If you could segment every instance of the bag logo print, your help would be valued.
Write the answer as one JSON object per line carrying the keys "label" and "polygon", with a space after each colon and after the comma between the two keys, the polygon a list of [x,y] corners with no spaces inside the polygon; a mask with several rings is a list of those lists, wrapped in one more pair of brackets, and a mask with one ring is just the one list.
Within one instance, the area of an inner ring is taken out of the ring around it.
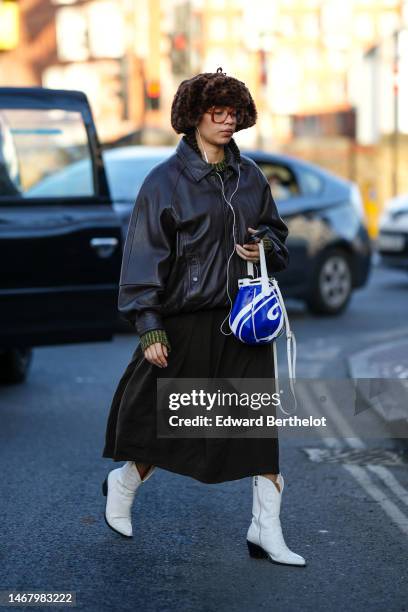
{"label": "bag logo print", "polygon": [[278,318],[279,318],[281,312],[280,310],[280,306],[278,302],[277,302],[268,310],[267,314],[267,318],[270,320],[275,320]]}

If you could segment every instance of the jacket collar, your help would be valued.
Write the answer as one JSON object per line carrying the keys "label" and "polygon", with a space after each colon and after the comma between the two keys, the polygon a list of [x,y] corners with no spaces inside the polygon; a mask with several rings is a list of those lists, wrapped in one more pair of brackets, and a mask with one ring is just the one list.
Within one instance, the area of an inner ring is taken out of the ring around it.
{"label": "jacket collar", "polygon": [[[182,138],[181,138],[176,148],[176,153],[185,163],[188,169],[195,179],[197,181],[199,181],[213,171],[212,166],[202,159],[192,147]],[[227,166],[233,170],[238,175],[238,166],[240,158],[239,149],[232,137],[230,141],[225,147],[225,155]]]}

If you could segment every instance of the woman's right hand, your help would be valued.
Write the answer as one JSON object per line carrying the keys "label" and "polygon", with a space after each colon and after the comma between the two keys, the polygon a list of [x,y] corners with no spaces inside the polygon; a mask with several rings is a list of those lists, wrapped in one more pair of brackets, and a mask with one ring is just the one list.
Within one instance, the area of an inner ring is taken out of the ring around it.
{"label": "woman's right hand", "polygon": [[156,342],[147,347],[144,353],[145,358],[151,363],[159,367],[167,367],[168,363],[167,364],[168,351],[166,345],[159,342]]}

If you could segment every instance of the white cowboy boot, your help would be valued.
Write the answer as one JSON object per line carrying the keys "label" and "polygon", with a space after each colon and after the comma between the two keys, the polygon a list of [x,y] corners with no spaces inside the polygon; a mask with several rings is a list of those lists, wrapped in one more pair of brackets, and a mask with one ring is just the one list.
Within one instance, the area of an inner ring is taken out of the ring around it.
{"label": "white cowboy boot", "polygon": [[301,566],[305,566],[306,562],[303,557],[291,551],[287,546],[283,537],[279,515],[284,484],[283,476],[278,474],[277,481],[280,486],[280,493],[275,485],[269,478],[259,475],[253,476],[252,483],[253,494],[252,521],[247,534],[247,543],[250,556],[257,558],[269,558],[274,563]]}
{"label": "white cowboy boot", "polygon": [[108,526],[115,531],[126,537],[132,537],[131,510],[136,493],[141,483],[145,482],[153,473],[155,466],[150,467],[142,481],[141,477],[134,461],[128,461],[120,468],[115,469],[110,472],[102,485],[103,494],[107,497],[105,515],[105,520]]}

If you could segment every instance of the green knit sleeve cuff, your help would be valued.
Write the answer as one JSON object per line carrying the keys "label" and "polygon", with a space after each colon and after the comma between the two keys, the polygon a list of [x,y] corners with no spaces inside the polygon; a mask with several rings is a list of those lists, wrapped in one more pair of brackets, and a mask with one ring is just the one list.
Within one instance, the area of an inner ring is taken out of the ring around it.
{"label": "green knit sleeve cuff", "polygon": [[273,249],[273,245],[274,247],[272,240],[266,237],[262,238],[264,246],[264,251],[267,252]]}
{"label": "green knit sleeve cuff", "polygon": [[144,351],[152,344],[159,342],[165,345],[168,349],[168,351],[171,351],[171,347],[165,330],[161,329],[154,329],[156,330],[151,330],[145,333],[140,336],[140,343],[143,350]]}

